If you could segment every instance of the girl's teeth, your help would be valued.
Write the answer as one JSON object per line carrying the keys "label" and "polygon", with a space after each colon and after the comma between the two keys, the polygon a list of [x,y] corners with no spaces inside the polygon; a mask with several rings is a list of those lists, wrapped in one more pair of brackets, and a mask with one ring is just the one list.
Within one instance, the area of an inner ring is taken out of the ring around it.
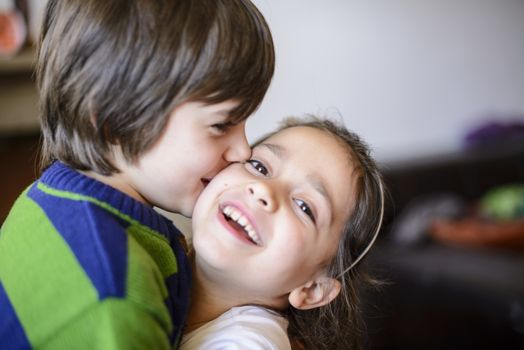
{"label": "girl's teeth", "polygon": [[239,220],[241,216],[240,213],[236,212],[232,212],[231,217],[233,220],[237,221]]}
{"label": "girl's teeth", "polygon": [[247,219],[243,218],[245,217],[240,217],[237,221],[238,223],[247,229],[247,225],[248,223]]}
{"label": "girl's teeth", "polygon": [[261,245],[260,239],[253,228],[250,224],[248,220],[238,211],[232,207],[227,206],[221,210],[227,216],[236,222],[244,228],[248,235],[257,245]]}

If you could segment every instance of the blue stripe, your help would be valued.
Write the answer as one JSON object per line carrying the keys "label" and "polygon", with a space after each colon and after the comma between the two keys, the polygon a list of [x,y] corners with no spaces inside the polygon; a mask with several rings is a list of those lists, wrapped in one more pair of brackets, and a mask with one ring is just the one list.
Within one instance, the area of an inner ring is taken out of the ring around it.
{"label": "blue stripe", "polygon": [[34,185],[27,195],[40,205],[56,229],[66,242],[98,292],[99,299],[101,300],[107,297],[125,297],[128,258],[126,229],[129,224],[93,203],[52,196],[41,191]]}
{"label": "blue stripe", "polygon": [[0,323],[0,338],[2,341],[1,347],[7,349],[30,349],[31,347],[29,341],[21,324],[11,303],[1,282],[0,283],[0,308],[1,312]]}
{"label": "blue stripe", "polygon": [[174,328],[170,336],[171,343],[176,347],[181,339],[183,327],[187,318],[189,310],[189,303],[187,302],[190,298],[191,282],[191,268],[185,252],[181,244],[178,240],[179,236],[183,237],[176,227],[172,226],[170,230],[171,236],[174,240],[170,243],[177,260],[177,264],[180,270],[176,273],[166,278],[165,282],[169,292],[168,298],[165,302],[174,324]]}

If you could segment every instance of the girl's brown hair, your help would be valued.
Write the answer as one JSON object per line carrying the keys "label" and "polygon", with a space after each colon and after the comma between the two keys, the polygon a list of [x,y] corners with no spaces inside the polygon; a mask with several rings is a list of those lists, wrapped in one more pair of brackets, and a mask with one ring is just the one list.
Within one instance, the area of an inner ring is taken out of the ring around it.
{"label": "girl's brown hair", "polygon": [[364,326],[362,318],[359,293],[366,286],[375,286],[381,284],[367,273],[363,265],[359,262],[374,241],[380,229],[385,204],[384,184],[377,165],[371,156],[369,147],[359,136],[348,130],[341,124],[331,120],[309,116],[305,118],[286,118],[278,130],[262,138],[257,143],[284,129],[295,127],[311,127],[326,132],[337,139],[347,152],[350,162],[354,166],[357,177],[355,208],[346,222],[336,254],[328,267],[328,276],[340,280],[342,287],[340,293],[336,298],[326,305],[315,309],[301,310],[290,307],[286,314],[289,321],[288,333],[292,342],[297,348],[314,349],[361,349]]}
{"label": "girl's brown hair", "polygon": [[36,78],[39,88],[43,142],[41,163],[44,168],[56,159],[80,170],[92,170],[107,175],[118,171],[111,160],[111,145],[118,144],[127,160],[133,162],[153,145],[165,128],[170,112],[178,105],[187,101],[196,101],[211,104],[233,99],[240,104],[231,112],[229,121],[235,123],[242,121],[259,106],[269,86],[274,70],[274,49],[270,31],[262,15],[249,0],[66,0],[49,0],[44,16],[39,47]]}

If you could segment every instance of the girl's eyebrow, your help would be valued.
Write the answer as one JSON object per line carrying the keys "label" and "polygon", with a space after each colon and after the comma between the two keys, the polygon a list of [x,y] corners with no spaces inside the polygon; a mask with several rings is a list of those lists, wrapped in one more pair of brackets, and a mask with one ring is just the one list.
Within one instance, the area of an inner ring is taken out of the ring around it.
{"label": "girl's eyebrow", "polygon": [[307,176],[307,180],[311,185],[321,196],[325,201],[327,205],[327,209],[326,213],[327,213],[328,222],[331,223],[333,218],[332,217],[330,213],[334,212],[333,211],[333,203],[323,182],[320,176],[316,174],[311,174]]}
{"label": "girl's eyebrow", "polygon": [[308,183],[309,182],[310,182],[315,190],[320,193],[321,196],[325,198],[325,199],[331,207],[331,202],[330,197],[323,183],[321,178],[317,175],[315,174],[311,174],[307,176]]}
{"label": "girl's eyebrow", "polygon": [[267,149],[276,156],[280,160],[285,160],[287,157],[286,151],[282,146],[268,143],[263,143],[256,146],[254,147],[263,147]]}

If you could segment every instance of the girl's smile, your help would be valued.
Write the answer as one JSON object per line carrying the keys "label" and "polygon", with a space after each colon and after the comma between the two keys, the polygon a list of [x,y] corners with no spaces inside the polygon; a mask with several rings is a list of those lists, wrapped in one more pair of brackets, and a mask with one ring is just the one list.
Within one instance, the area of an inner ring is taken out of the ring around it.
{"label": "girl's smile", "polygon": [[222,225],[236,237],[245,243],[258,246],[262,246],[262,241],[259,234],[255,228],[257,226],[254,221],[245,209],[242,209],[242,205],[236,204],[236,205],[231,202],[226,202],[219,206],[218,218]]}

